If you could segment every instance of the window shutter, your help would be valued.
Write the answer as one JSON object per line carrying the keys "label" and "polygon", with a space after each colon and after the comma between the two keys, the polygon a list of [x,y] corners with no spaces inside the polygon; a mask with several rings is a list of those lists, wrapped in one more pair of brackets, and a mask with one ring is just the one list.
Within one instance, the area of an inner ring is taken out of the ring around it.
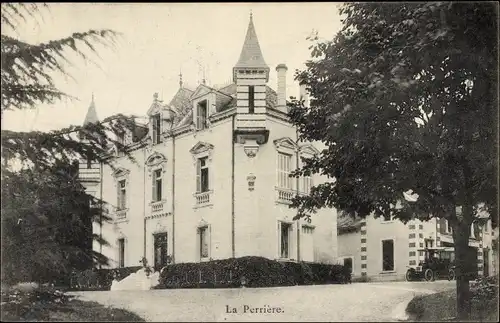
{"label": "window shutter", "polygon": [[277,221],[277,257],[280,258],[281,256],[281,234],[280,221]]}
{"label": "window shutter", "polygon": [[197,105],[196,114],[196,125],[197,129],[200,129],[202,125],[201,124],[202,112],[202,108],[200,104]]}
{"label": "window shutter", "polygon": [[197,193],[201,192],[201,163],[199,159],[198,159],[196,163],[196,191]]}
{"label": "window shutter", "polygon": [[156,131],[157,133],[156,127],[156,123],[154,118],[153,117],[152,124],[152,139],[153,143],[156,143]]}
{"label": "window shutter", "polygon": [[152,201],[156,201],[157,200],[156,197],[156,180],[154,171],[153,170],[152,181]]}
{"label": "window shutter", "polygon": [[208,233],[207,239],[208,249],[208,256],[210,259],[211,255],[211,225],[208,225],[208,231],[207,229]]}
{"label": "window shutter", "polygon": [[161,127],[162,129],[161,124],[162,122],[160,114],[158,114],[157,119],[157,129],[158,143],[161,143],[162,139],[161,141]]}
{"label": "window shutter", "polygon": [[439,219],[440,226],[440,230],[438,231],[442,234],[446,233],[446,227],[447,223],[446,219],[442,218]]}
{"label": "window shutter", "polygon": [[127,206],[127,197],[126,192],[127,194],[126,188],[127,190],[126,186],[125,186],[122,191],[122,198],[121,196],[122,200],[122,206],[124,210]]}
{"label": "window shutter", "polygon": [[157,200],[162,200],[162,179],[158,179],[157,182]]}
{"label": "window shutter", "polygon": [[117,184],[117,207],[120,208],[121,206],[121,184],[119,181]]}

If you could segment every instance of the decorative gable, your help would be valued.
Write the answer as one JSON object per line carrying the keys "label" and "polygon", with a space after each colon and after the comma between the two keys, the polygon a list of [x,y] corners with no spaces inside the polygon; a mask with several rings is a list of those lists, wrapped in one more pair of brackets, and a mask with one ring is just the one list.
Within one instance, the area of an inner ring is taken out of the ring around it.
{"label": "decorative gable", "polygon": [[158,165],[167,161],[166,157],[162,154],[157,152],[154,152],[153,154],[148,157],[146,161],[146,165],[149,167],[152,167]]}
{"label": "decorative gable", "polygon": [[190,99],[192,100],[196,100],[196,99],[209,93],[213,90],[209,87],[203,84],[200,84],[191,96]]}
{"label": "decorative gable", "polygon": [[115,179],[117,178],[121,178],[127,176],[130,172],[130,171],[124,168],[120,167],[113,171],[112,175]]}
{"label": "decorative gable", "polygon": [[281,148],[285,148],[293,150],[295,150],[299,147],[297,145],[291,138],[287,137],[282,137],[284,138],[277,139],[273,141],[277,149]]}
{"label": "decorative gable", "polygon": [[213,145],[205,142],[199,142],[193,146],[190,150],[191,154],[196,155],[201,154],[205,152],[211,151],[214,147]]}
{"label": "decorative gable", "polygon": [[148,110],[147,114],[148,116],[152,116],[157,114],[161,112],[162,108],[161,100],[160,102],[158,99],[158,93],[155,93],[153,97],[153,102]]}
{"label": "decorative gable", "polygon": [[306,144],[304,145],[303,145],[299,148],[302,155],[303,154],[307,154],[312,155],[314,156],[319,154],[321,152],[311,144]]}

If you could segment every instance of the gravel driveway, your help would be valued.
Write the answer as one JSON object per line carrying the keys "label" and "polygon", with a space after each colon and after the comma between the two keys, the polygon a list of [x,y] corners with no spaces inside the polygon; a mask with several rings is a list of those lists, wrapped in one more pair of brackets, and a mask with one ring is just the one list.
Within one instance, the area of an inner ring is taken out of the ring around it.
{"label": "gravel driveway", "polygon": [[421,282],[356,283],[344,285],[326,285],[267,288],[211,289],[185,289],[138,291],[74,292],[69,294],[77,295],[83,299],[96,301],[104,305],[128,309],[150,321],[263,321],[396,321],[401,318],[408,302],[416,295],[441,291],[454,288],[455,282],[439,281],[433,283]]}

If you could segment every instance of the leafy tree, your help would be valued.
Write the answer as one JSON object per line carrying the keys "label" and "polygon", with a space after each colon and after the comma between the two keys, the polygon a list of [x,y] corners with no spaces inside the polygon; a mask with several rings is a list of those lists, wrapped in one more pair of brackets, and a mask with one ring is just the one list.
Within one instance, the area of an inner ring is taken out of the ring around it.
{"label": "leafy tree", "polygon": [[[16,28],[28,19],[35,19],[42,16],[49,6],[41,4],[1,3],[1,14],[2,29],[1,40],[1,106],[2,116],[6,111],[32,109],[42,104],[53,104],[64,98],[75,99],[58,89],[53,77],[57,75],[72,76],[67,73],[68,66],[76,64],[68,57],[75,56],[97,65],[95,58],[99,49],[113,47],[119,34],[111,30],[92,30],[80,33],[75,33],[68,37],[39,44],[30,44],[21,40],[16,37]],[[123,150],[123,145],[112,137],[127,127],[132,127],[132,119],[117,115],[94,124],[89,124],[84,127],[74,126],[48,132],[19,132],[2,130],[2,153],[3,165],[8,165],[9,160],[20,160],[30,166],[40,168],[50,168],[57,160],[69,163],[76,158],[104,161],[110,146],[114,145]],[[79,140],[79,135],[84,135],[87,141]]]}
{"label": "leafy tree", "polygon": [[[89,227],[97,209],[101,210],[102,201],[92,200],[98,208],[88,209],[88,204],[91,199],[75,181],[72,165],[76,160],[87,160],[108,163],[109,149],[114,146],[131,158],[121,142],[115,139],[115,135],[134,125],[133,119],[118,115],[96,123],[46,132],[33,131],[29,132],[1,130],[2,158],[2,232],[3,266],[12,282],[21,279],[47,279],[58,273],[65,273],[71,268],[81,268],[92,262],[102,263],[106,260],[100,255],[92,253],[92,246],[85,237],[91,237]],[[67,71],[68,66],[76,64],[71,55],[96,64],[95,58],[101,48],[112,47],[119,34],[111,30],[92,30],[73,34],[67,37],[38,44],[30,44],[18,38],[17,28],[30,19],[40,19],[50,6],[43,4],[1,3],[1,110],[2,116],[9,111],[32,109],[42,104],[53,104],[64,98],[74,98],[58,89],[53,77],[57,75],[70,76]],[[12,165],[23,164],[22,170],[15,171]]]}
{"label": "leafy tree", "polygon": [[109,220],[106,214],[101,215],[101,205],[86,194],[78,179],[78,165],[59,164],[50,169],[40,170],[27,169],[16,172],[7,171],[2,172],[1,208],[2,242],[2,281],[12,282],[27,281],[53,282],[68,275],[72,269],[81,270],[97,265],[107,265],[107,259],[91,249],[93,240],[106,244],[100,237],[92,232],[92,223]]}
{"label": "leafy tree", "polygon": [[471,224],[483,221],[477,215],[486,213],[495,226],[497,210],[497,138],[498,106],[497,96],[498,68],[497,30],[498,6],[492,2],[430,2],[426,3],[347,3],[340,9],[344,26],[332,41],[319,41],[316,34],[311,49],[312,59],[307,62],[305,70],[297,71],[296,79],[305,84],[311,95],[310,107],[304,107],[302,101],[294,100],[290,114],[292,121],[298,128],[301,140],[321,141],[327,146],[318,157],[304,160],[305,164],[294,176],[313,173],[325,174],[334,180],[313,187],[310,197],[296,197],[292,205],[300,217],[324,207],[335,207],[353,216],[393,216],[406,223],[412,219],[428,220],[434,217],[447,219],[452,226],[457,265],[457,305],[459,319],[466,319],[470,313],[469,278],[464,272]]}

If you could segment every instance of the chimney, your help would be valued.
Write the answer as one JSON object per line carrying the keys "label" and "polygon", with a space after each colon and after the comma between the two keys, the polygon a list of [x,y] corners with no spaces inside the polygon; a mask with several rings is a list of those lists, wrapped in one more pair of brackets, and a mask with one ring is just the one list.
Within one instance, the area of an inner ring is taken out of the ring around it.
{"label": "chimney", "polygon": [[288,67],[284,64],[280,64],[276,67],[277,75],[278,73],[277,95],[277,105],[280,110],[285,112],[287,111],[286,104],[286,74]]}
{"label": "chimney", "polygon": [[301,102],[303,100],[304,107],[308,108],[309,106],[309,95],[306,88],[306,85],[302,83],[301,85],[300,83],[300,98]]}

